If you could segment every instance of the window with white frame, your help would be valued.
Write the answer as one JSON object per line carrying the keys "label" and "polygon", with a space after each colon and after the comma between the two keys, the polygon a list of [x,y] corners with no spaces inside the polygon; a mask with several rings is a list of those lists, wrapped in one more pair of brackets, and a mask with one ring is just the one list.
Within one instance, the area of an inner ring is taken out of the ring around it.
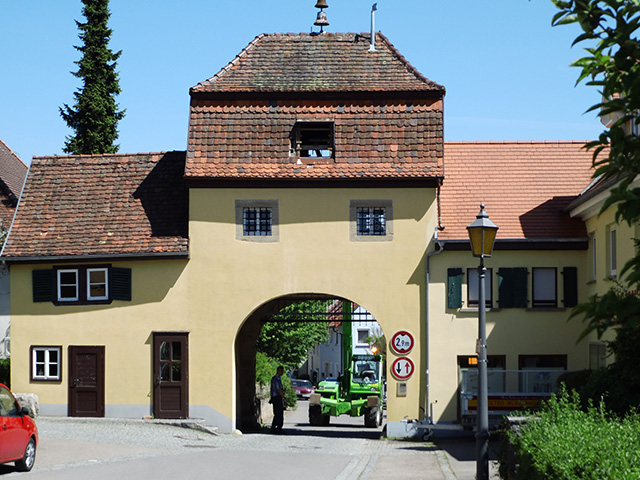
{"label": "window with white frame", "polygon": [[614,227],[610,227],[609,232],[609,273],[611,277],[615,277],[617,274],[617,229]]}
{"label": "window with white frame", "polygon": [[[467,305],[471,307],[478,307],[479,303],[479,276],[477,268],[469,268],[467,271]],[[492,269],[488,268],[485,277],[485,305],[488,309],[492,307]]]}
{"label": "window with white frame", "polygon": [[370,335],[370,332],[368,328],[364,328],[366,329],[358,329],[357,332],[357,343],[361,345],[368,345],[368,339]]}
{"label": "window with white frame", "polygon": [[36,381],[57,381],[61,380],[61,346],[52,347],[48,346],[33,346],[31,349],[31,380]]}
{"label": "window with white frame", "polygon": [[52,302],[57,305],[80,305],[90,303],[108,303],[114,300],[131,301],[131,269],[106,265],[86,265],[82,266],[66,266],[32,271],[33,302]]}
{"label": "window with white frame", "polygon": [[350,203],[350,241],[388,241],[392,240],[393,234],[393,209],[391,200],[352,200]]}
{"label": "window with white frame", "polygon": [[532,270],[532,287],[533,307],[557,307],[557,268],[542,268],[534,267]]}
{"label": "window with white frame", "polygon": [[59,269],[57,272],[57,297],[59,302],[74,302],[79,300],[79,269]]}
{"label": "window with white frame", "polygon": [[87,297],[88,301],[105,300],[109,299],[108,290],[108,268],[89,268],[87,271]]}

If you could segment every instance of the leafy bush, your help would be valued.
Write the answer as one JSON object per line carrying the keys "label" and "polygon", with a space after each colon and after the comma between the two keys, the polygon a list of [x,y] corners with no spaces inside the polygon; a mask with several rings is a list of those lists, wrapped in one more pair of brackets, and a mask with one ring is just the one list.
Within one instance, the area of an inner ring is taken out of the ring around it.
{"label": "leafy bush", "polygon": [[[262,352],[257,352],[256,357],[256,382],[263,386],[270,387],[270,383],[271,379],[276,372],[277,367],[281,364],[277,360],[270,358]],[[282,379],[283,388],[285,393],[285,407],[294,408],[297,404],[297,396],[291,385],[290,378],[283,374]]]}
{"label": "leafy bush", "polygon": [[10,387],[10,358],[0,360],[0,382]]}
{"label": "leafy bush", "polygon": [[579,395],[575,391],[570,395],[564,387],[559,393],[543,404],[543,408],[517,433],[508,432],[513,447],[517,466],[516,477],[520,480],[563,480],[640,479],[640,451],[637,447],[637,440],[640,436],[640,415],[632,412],[622,420],[607,413],[602,402],[598,408],[591,406],[585,411],[582,409]]}

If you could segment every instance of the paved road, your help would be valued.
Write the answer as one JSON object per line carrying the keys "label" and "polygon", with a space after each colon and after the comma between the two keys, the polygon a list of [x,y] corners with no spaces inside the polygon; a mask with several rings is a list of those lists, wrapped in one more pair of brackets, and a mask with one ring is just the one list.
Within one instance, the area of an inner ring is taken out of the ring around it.
{"label": "paved road", "polygon": [[[448,480],[470,480],[474,478],[473,459],[469,460],[465,444],[453,444],[443,450],[430,443],[389,441],[381,439],[381,429],[362,428],[362,419],[340,417],[327,427],[309,427],[306,402],[300,402],[298,412],[287,412],[285,419],[286,435],[276,436],[265,433],[238,435],[217,435],[143,420],[77,419],[54,417],[40,417],[37,421],[40,433],[40,441],[34,470],[27,475],[29,480],[84,479],[98,480],[210,478],[249,479],[343,479],[384,479],[388,478]],[[0,467],[0,475],[10,477],[21,476],[9,465]]]}

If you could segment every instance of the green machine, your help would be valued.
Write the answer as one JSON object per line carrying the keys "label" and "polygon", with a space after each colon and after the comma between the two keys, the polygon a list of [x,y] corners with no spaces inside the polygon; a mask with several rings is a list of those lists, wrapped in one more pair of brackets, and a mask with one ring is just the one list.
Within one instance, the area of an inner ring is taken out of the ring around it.
{"label": "green machine", "polygon": [[383,360],[381,355],[361,354],[353,354],[352,323],[352,316],[353,306],[351,302],[343,301],[343,330],[342,334],[343,364],[344,371],[337,381],[324,381],[320,382],[314,394],[311,395],[309,402],[309,421],[312,426],[329,426],[331,416],[347,415],[354,417],[364,416],[364,426],[374,428],[382,425],[383,391]]}

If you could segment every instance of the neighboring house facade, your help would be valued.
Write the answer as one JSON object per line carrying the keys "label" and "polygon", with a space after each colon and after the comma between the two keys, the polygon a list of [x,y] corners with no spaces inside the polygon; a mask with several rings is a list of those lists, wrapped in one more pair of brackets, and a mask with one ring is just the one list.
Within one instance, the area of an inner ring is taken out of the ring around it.
{"label": "neighboring house facade", "polygon": [[[487,343],[489,376],[489,393],[543,393],[553,389],[557,374],[566,370],[581,370],[589,367],[590,338],[576,343],[584,327],[579,319],[568,321],[573,306],[587,299],[588,270],[586,266],[588,247],[587,229],[582,221],[571,217],[564,209],[591,181],[591,154],[583,148],[585,142],[447,142],[445,146],[446,177],[441,192],[441,220],[435,246],[428,255],[429,293],[427,327],[430,347],[428,365],[431,375],[428,403],[435,419],[459,420],[461,413],[460,389],[464,390],[462,371],[475,368],[478,331],[478,259],[471,255],[466,227],[474,220],[483,202],[490,218],[499,228],[492,257],[486,260]],[[521,370],[539,371],[529,376]],[[491,370],[512,371],[491,374]]]}
{"label": "neighboring house facade", "polygon": [[[1,250],[11,225],[27,174],[28,166],[0,139],[0,250]],[[4,264],[0,264],[0,359],[10,357],[10,291],[9,272]]]}
{"label": "neighboring house facade", "polygon": [[[471,256],[466,230],[484,201],[489,217],[500,227],[493,257],[488,260],[488,349],[491,368],[571,371],[589,367],[591,339],[576,343],[583,324],[568,320],[572,306],[588,297],[589,237],[585,221],[568,215],[566,208],[590,182],[591,155],[581,142],[443,142],[443,87],[420,75],[381,34],[372,52],[368,34],[261,34],[215,76],[191,88],[188,152],[35,158],[3,257],[11,268],[13,360],[12,377],[16,390],[38,393],[43,415],[180,418],[201,417],[224,432],[255,427],[255,344],[262,325],[290,303],[312,299],[352,301],[370,316],[369,335],[376,324],[389,340],[398,331],[411,332],[416,344],[408,355],[416,369],[400,389],[389,383],[387,421],[423,418],[431,411],[436,422],[458,421],[460,371],[472,364],[477,336],[477,260]],[[359,323],[354,322],[354,339],[364,348]],[[320,374],[337,374],[332,367],[314,366]]]}

